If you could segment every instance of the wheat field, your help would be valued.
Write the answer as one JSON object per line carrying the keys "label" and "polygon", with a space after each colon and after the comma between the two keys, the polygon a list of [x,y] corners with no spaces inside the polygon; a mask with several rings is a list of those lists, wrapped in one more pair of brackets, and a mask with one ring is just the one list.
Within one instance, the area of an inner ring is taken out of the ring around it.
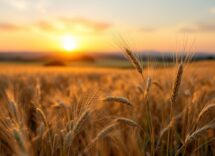
{"label": "wheat field", "polygon": [[95,156],[119,156],[182,155],[215,155],[215,150],[214,134],[215,124],[214,118],[215,108],[215,62],[202,62],[183,64],[176,64],[169,67],[153,67],[149,65],[147,68],[142,68],[139,62],[135,62],[134,56],[128,52],[128,56],[134,65],[134,69],[79,68],[63,67],[52,67],[1,65],[0,74],[0,155],[13,156],[47,156],[51,155],[56,156],[78,155]]}

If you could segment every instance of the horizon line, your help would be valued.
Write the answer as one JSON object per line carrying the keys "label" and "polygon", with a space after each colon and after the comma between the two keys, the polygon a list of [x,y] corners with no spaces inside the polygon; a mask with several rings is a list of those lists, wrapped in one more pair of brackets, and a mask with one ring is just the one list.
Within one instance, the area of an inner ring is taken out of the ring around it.
{"label": "horizon line", "polygon": [[[96,54],[94,53],[99,54],[112,54],[121,53],[121,51],[76,51],[72,52],[60,51],[29,51],[25,50],[21,51],[23,50],[14,51],[0,50],[0,54],[1,54],[5,53],[4,54],[8,53],[12,54],[25,53],[44,53],[48,54],[52,53],[53,54],[66,53],[70,54],[69,53],[73,54],[72,53],[76,54],[80,53],[81,54],[87,54],[85,53],[91,54],[89,53]],[[168,53],[166,54],[174,53],[172,54],[177,53],[182,53],[180,54],[186,53],[203,54],[211,54],[215,55],[215,50],[214,52],[210,51],[198,51],[194,52],[178,51],[173,51],[175,50],[170,51],[166,51],[152,50],[142,50],[140,51],[134,51],[134,53]]]}

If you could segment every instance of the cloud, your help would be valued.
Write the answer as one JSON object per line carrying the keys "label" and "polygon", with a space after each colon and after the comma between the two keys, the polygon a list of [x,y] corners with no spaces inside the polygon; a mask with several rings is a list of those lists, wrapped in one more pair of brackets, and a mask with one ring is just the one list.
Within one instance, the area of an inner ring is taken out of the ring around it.
{"label": "cloud", "polygon": [[179,32],[184,33],[193,33],[198,31],[198,29],[194,27],[182,27],[184,28],[180,28],[179,31]]}
{"label": "cloud", "polygon": [[180,27],[179,32],[186,32],[190,33],[201,32],[215,32],[215,24],[211,23],[204,23],[200,22],[198,23],[194,24],[196,25],[181,28]]}
{"label": "cloud", "polygon": [[9,31],[27,30],[31,30],[31,28],[35,29],[39,29],[40,31],[49,32],[71,32],[77,34],[86,34],[97,33],[101,33],[112,27],[112,24],[105,22],[103,22],[92,20],[85,18],[56,18],[58,19],[50,20],[42,20],[31,23],[25,23],[21,25],[17,25],[12,23],[0,23],[0,30]]}
{"label": "cloud", "polygon": [[38,28],[43,31],[52,31],[56,32],[61,31],[70,31],[79,34],[84,34],[97,33],[101,33],[112,27],[112,24],[105,22],[98,21],[94,20],[91,20],[87,18],[79,17],[67,18],[69,17],[63,17],[51,21],[45,20],[36,22],[34,25],[34,27]]}
{"label": "cloud", "polygon": [[211,32],[215,32],[215,24],[199,23],[198,26],[201,32],[202,31]]}
{"label": "cloud", "polygon": [[73,28],[81,27],[90,30],[88,31],[100,32],[104,31],[108,29],[112,26],[112,24],[105,22],[97,21],[86,18],[80,17],[76,17],[72,18],[62,17],[64,18],[60,18],[60,21],[64,23],[67,26]]}
{"label": "cloud", "polygon": [[57,29],[54,24],[54,23],[47,21],[38,21],[38,22],[34,24],[34,26],[44,31],[57,31]]}
{"label": "cloud", "polygon": [[13,24],[11,23],[0,23],[0,31],[13,31],[26,30],[27,28],[28,27]]}

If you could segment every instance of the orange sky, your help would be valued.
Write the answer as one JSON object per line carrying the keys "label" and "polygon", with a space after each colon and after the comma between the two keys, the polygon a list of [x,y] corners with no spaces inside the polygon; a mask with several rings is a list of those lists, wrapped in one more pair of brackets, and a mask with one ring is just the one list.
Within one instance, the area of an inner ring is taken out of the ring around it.
{"label": "orange sky", "polygon": [[77,45],[75,50],[87,52],[92,51],[100,52],[107,51],[119,51],[121,46],[125,46],[124,40],[133,49],[137,51],[145,50],[168,51],[180,51],[185,46],[188,51],[194,51],[215,52],[215,2],[212,0],[191,0],[189,1],[183,0],[179,2],[175,0],[156,1],[156,3],[148,0],[137,0],[136,3],[127,0],[125,1],[120,0],[116,2],[113,0],[108,1],[100,0],[94,0],[90,1],[84,0],[76,1],[62,0],[61,3],[56,0],[40,0],[36,1],[30,0],[2,0],[0,3],[0,51],[33,51],[37,52],[44,51],[65,51],[61,38],[67,34],[73,37]]}

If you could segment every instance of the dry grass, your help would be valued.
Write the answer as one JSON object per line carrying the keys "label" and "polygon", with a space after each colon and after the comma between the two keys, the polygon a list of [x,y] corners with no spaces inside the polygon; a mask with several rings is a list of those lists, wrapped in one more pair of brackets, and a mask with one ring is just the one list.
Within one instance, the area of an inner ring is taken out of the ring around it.
{"label": "dry grass", "polygon": [[[87,155],[91,156],[98,155],[106,156],[113,155],[121,156],[130,155],[215,155],[214,129],[215,125],[214,121],[215,83],[215,71],[213,62],[197,63],[186,68],[181,64],[171,68],[144,69],[131,51],[126,49],[126,53],[136,69],[137,70],[92,69],[50,68],[34,67],[18,68],[15,72],[13,67],[8,66],[0,69],[0,155],[27,155],[32,156],[37,155],[44,156]],[[204,63],[204,68],[200,65]]]}

